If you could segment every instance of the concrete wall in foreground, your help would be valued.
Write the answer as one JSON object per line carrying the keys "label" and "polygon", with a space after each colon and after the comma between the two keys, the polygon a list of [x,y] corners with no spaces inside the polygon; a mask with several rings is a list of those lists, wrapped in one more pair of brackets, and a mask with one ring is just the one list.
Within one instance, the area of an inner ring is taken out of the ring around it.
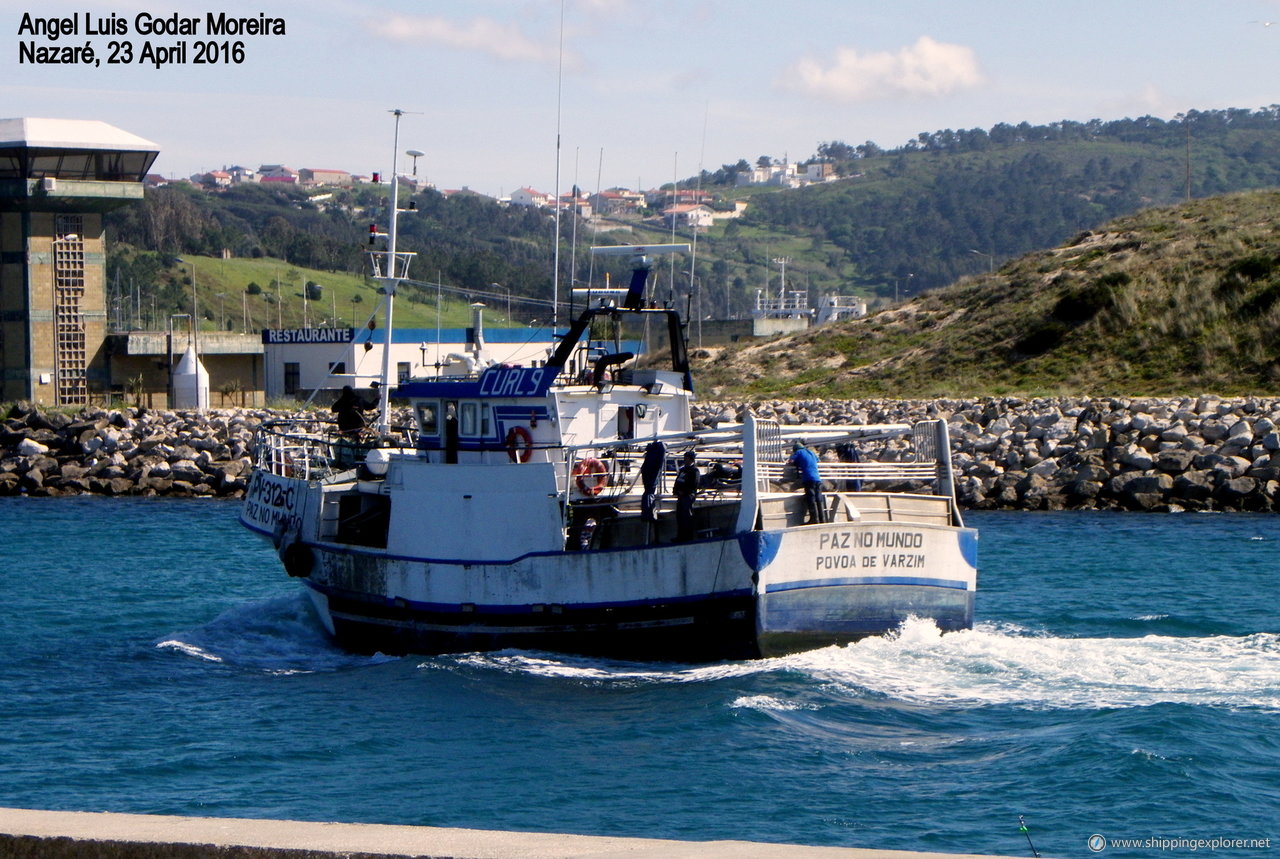
{"label": "concrete wall in foreground", "polygon": [[312,859],[380,857],[430,857],[434,859],[688,859],[905,859],[945,854],[771,844],[734,841],[698,842],[402,826],[48,811],[0,808],[0,856],[39,859],[234,859]]}

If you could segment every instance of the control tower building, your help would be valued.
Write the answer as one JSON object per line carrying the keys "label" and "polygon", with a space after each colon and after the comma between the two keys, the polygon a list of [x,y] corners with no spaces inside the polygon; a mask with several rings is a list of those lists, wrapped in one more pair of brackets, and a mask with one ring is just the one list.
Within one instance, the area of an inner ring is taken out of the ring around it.
{"label": "control tower building", "polygon": [[143,200],[143,180],[159,153],[157,145],[100,121],[20,118],[0,120],[0,368],[0,401],[23,400],[54,406],[82,406],[107,389],[104,343],[107,322],[103,214],[125,204]]}

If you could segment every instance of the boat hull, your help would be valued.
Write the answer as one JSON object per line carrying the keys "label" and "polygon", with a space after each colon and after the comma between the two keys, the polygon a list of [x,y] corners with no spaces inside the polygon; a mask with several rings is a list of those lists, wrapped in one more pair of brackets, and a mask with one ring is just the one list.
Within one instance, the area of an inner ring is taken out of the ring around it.
{"label": "boat hull", "polygon": [[287,572],[303,580],[326,627],[341,646],[359,652],[434,654],[509,649],[532,649],[647,661],[704,661],[774,656],[894,632],[909,616],[930,619],[944,632],[973,626],[977,535],[971,528],[912,522],[854,521],[745,532],[732,537],[602,550],[533,553],[504,562],[401,556],[392,551],[322,540],[313,530],[324,489],[301,479],[257,474],[241,514],[243,525],[273,539]]}
{"label": "boat hull", "polygon": [[342,647],[359,653],[418,654],[428,655],[513,649],[545,651],[643,661],[697,662],[758,657],[754,634],[754,600],[750,594],[719,594],[695,600],[612,606],[548,606],[534,612],[524,607],[508,610],[492,607],[466,608],[422,605],[401,601],[389,603],[366,594],[328,592],[310,580],[306,583],[322,620]]}

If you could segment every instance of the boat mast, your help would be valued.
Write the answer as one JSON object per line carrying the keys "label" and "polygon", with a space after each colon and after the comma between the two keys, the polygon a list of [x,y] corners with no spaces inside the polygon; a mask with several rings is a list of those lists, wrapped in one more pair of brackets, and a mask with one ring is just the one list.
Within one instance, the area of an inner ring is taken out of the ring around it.
{"label": "boat mast", "polygon": [[398,138],[400,119],[405,111],[394,108],[395,126],[393,141],[393,156],[391,176],[390,207],[390,218],[387,236],[388,241],[382,277],[378,278],[382,283],[385,293],[384,343],[379,394],[378,432],[385,436],[390,430],[389,406],[390,390],[390,363],[392,342],[394,297],[403,275],[397,262],[398,178]]}
{"label": "boat mast", "polygon": [[556,129],[555,152],[555,187],[553,191],[554,219],[552,336],[554,337],[558,324],[560,264],[560,232],[561,210],[560,186],[561,122],[561,110],[563,71],[564,16],[565,2],[561,0],[560,15],[559,56],[557,83]]}

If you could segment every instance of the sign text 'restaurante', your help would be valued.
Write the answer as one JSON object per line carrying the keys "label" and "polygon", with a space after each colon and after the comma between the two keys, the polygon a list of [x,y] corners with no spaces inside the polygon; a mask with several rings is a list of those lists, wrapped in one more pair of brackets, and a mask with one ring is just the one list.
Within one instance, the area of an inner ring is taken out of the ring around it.
{"label": "sign text 'restaurante'", "polygon": [[278,344],[316,344],[349,343],[354,341],[355,328],[324,328],[318,329],[308,328],[306,329],[267,329],[262,332],[262,342],[269,345]]}

